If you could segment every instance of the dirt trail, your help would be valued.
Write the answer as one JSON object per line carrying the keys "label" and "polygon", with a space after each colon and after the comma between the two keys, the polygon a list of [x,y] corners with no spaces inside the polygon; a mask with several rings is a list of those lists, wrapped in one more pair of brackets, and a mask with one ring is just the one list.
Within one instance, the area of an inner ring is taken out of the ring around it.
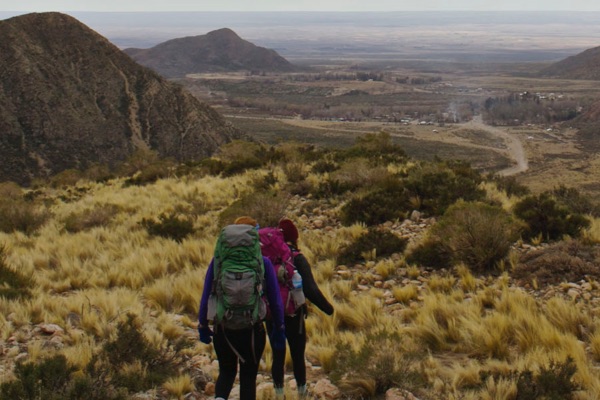
{"label": "dirt trail", "polygon": [[501,128],[496,127],[484,124],[481,116],[475,116],[472,120],[462,125],[464,127],[474,129],[483,130],[500,137],[504,140],[507,146],[507,150],[508,156],[516,162],[516,165],[505,169],[498,172],[499,175],[506,176],[514,175],[519,173],[524,172],[528,169],[528,163],[523,146],[519,138]]}

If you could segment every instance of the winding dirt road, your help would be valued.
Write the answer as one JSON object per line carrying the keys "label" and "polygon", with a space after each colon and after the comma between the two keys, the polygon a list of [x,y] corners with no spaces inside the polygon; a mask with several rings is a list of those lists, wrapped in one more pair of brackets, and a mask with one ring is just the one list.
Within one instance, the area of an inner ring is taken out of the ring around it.
{"label": "winding dirt road", "polygon": [[499,175],[506,176],[514,175],[519,173],[524,172],[528,169],[528,163],[522,143],[518,137],[500,128],[484,124],[481,116],[475,116],[471,121],[462,125],[463,127],[472,129],[483,130],[488,132],[503,139],[506,144],[507,148],[506,152],[508,157],[514,160],[515,164],[511,167],[505,169],[498,172]]}
{"label": "winding dirt road", "polygon": [[[454,125],[454,127],[483,131],[500,138],[505,143],[506,148],[500,149],[496,146],[490,146],[473,143],[450,134],[450,136],[446,136],[441,140],[445,141],[471,147],[486,149],[502,153],[514,162],[513,166],[499,171],[498,174],[504,176],[515,175],[524,172],[528,170],[528,162],[522,142],[517,136],[502,128],[486,125],[482,120],[480,115],[474,117],[470,122]],[[287,124],[302,127],[326,131],[328,135],[343,134],[356,134],[372,132],[373,131],[365,128],[364,132],[359,129],[345,129],[336,125],[336,123],[312,120],[292,119],[285,119],[271,118]],[[366,128],[380,126],[380,123],[359,123]],[[393,136],[403,136],[415,138],[420,138],[412,135],[406,135],[394,133]],[[434,137],[428,136],[428,140],[436,140],[435,137],[442,139],[437,132]],[[261,119],[265,119],[260,117],[244,117],[242,118]]]}

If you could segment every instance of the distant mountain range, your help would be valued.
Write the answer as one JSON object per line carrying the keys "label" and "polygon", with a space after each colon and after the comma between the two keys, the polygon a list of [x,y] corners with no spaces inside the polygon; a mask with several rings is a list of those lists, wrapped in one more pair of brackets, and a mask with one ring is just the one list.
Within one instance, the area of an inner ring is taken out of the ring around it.
{"label": "distant mountain range", "polygon": [[242,71],[269,72],[269,71],[290,72],[296,68],[288,61],[273,50],[257,46],[241,38],[231,29],[223,28],[203,35],[173,39],[159,44],[149,49],[128,48],[123,51],[130,56],[137,62],[154,70],[163,76],[169,78],[183,77],[187,74],[207,72]]}
{"label": "distant mountain range", "polygon": [[200,159],[212,154],[218,146],[237,136],[236,131],[213,109],[195,98],[181,87],[165,80],[151,70],[139,65],[106,39],[72,17],[59,13],[34,13],[0,21],[0,181],[11,180],[27,185],[32,178],[48,176],[69,168],[83,169],[94,163],[113,165],[125,159],[137,149],[154,149],[162,156],[184,161]]}
{"label": "distant mountain range", "polygon": [[578,54],[567,58],[552,65],[540,71],[540,76],[569,79],[600,80],[600,47],[594,47]]}

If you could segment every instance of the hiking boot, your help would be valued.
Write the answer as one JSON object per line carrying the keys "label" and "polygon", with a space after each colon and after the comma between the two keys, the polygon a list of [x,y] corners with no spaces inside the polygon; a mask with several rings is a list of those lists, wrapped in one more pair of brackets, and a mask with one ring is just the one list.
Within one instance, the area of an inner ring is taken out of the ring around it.
{"label": "hiking boot", "polygon": [[275,399],[278,400],[285,400],[284,388],[282,386],[281,388],[275,387]]}
{"label": "hiking boot", "polygon": [[308,393],[306,384],[302,384],[304,385],[298,385],[297,389],[298,393],[298,398],[299,400],[303,400],[307,398],[308,397]]}

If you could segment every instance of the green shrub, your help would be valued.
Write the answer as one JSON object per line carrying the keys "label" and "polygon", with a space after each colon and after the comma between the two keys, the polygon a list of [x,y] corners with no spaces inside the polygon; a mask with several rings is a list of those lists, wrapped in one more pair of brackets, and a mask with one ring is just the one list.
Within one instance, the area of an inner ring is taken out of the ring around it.
{"label": "green shrub", "polygon": [[235,140],[220,147],[216,156],[223,164],[222,172],[223,176],[231,176],[242,173],[247,170],[260,168],[265,165],[268,161],[271,153],[261,145],[257,143],[249,142],[239,140]]}
{"label": "green shrub", "polygon": [[312,183],[304,179],[303,181],[292,183],[287,184],[284,189],[291,195],[305,196],[309,195],[313,190],[314,192],[314,187]]}
{"label": "green shrub", "polygon": [[232,204],[220,213],[219,218],[219,226],[223,227],[234,222],[236,218],[246,215],[256,219],[261,226],[277,226],[279,221],[286,213],[286,209],[288,205],[288,199],[285,193],[269,191],[263,191],[259,192],[254,192],[247,195]]}
{"label": "green shrub", "polygon": [[423,356],[405,351],[402,347],[402,337],[398,332],[391,333],[383,331],[376,333],[368,333],[363,346],[359,349],[341,342],[336,346],[337,350],[331,368],[330,376],[333,382],[338,385],[343,394],[343,398],[356,399],[376,398],[382,396],[388,389],[400,387],[411,390],[424,386],[426,379],[418,369],[416,360]]}
{"label": "green shrub", "polygon": [[297,162],[291,162],[283,164],[283,170],[287,178],[288,182],[295,183],[302,181],[306,179],[307,175],[304,170],[304,164]]}
{"label": "green shrub", "polygon": [[531,192],[528,187],[519,183],[516,177],[512,176],[504,176],[494,175],[487,178],[494,182],[499,190],[503,191],[509,196],[523,196],[527,195]]}
{"label": "green shrub", "polygon": [[523,233],[524,239],[531,239],[540,236],[547,240],[557,240],[566,235],[573,237],[578,237],[583,229],[590,225],[590,221],[580,214],[573,212],[565,206],[561,205],[546,191],[536,196],[528,196],[515,204],[513,211],[516,216],[525,222],[527,226]]}
{"label": "green shrub", "polygon": [[437,224],[432,227],[431,236],[445,248],[443,252],[449,256],[449,261],[453,264],[464,263],[472,269],[480,271],[488,271],[494,268],[498,262],[506,257],[510,249],[511,244],[519,237],[520,225],[506,212],[499,207],[492,206],[482,203],[472,203],[460,201],[450,207],[440,219]]}
{"label": "green shrub", "polygon": [[132,185],[141,186],[154,183],[160,179],[169,178],[171,170],[174,166],[172,162],[165,160],[158,160],[151,164],[146,165],[129,178],[125,180],[125,186],[130,186]]}
{"label": "green shrub", "polygon": [[83,172],[83,177],[89,181],[98,182],[105,182],[115,177],[108,166],[100,164],[94,164],[89,167]]}
{"label": "green shrub", "polygon": [[27,277],[15,270],[9,267],[6,260],[7,250],[6,246],[2,245],[0,248],[0,297],[8,299],[12,299],[28,297],[30,296],[29,288],[32,284],[31,278]]}
{"label": "green shrub", "polygon": [[23,198],[23,191],[21,187],[17,184],[13,182],[7,181],[9,182],[0,182],[0,199],[13,200],[17,200]]}
{"label": "green shrub", "polygon": [[522,371],[517,376],[517,393],[516,400],[533,400],[537,399],[556,400],[569,400],[574,398],[574,392],[579,390],[579,386],[573,381],[573,375],[578,371],[574,361],[570,356],[563,362],[551,362],[550,367],[542,367],[539,372],[535,374],[529,370]]}
{"label": "green shrub", "polygon": [[320,199],[324,199],[337,196],[342,195],[352,190],[353,186],[347,182],[343,182],[337,179],[330,178],[320,182],[316,187],[311,187],[310,193],[316,198]]}
{"label": "green shrub", "polygon": [[77,182],[83,178],[84,176],[82,172],[78,170],[74,169],[68,169],[63,171],[62,171],[53,176],[49,179],[50,187],[54,188],[58,188],[68,186],[75,186]]}
{"label": "green shrub", "polygon": [[377,134],[370,133],[363,136],[359,136],[356,140],[354,145],[345,151],[336,152],[336,157],[338,161],[356,158],[367,158],[371,164],[380,165],[385,165],[391,163],[398,163],[406,161],[406,154],[400,146],[393,143],[389,133],[383,131]]}
{"label": "green shrub", "polygon": [[[117,327],[117,337],[113,340],[106,343],[99,354],[95,355],[88,365],[86,371],[89,377],[107,376],[106,381],[97,383],[116,389],[124,388],[130,393],[147,390],[160,385],[177,373],[178,362],[176,357],[167,350],[160,350],[153,347],[143,335],[141,321],[134,314],[127,314],[126,319],[120,321]],[[143,367],[139,370],[123,369],[123,366],[139,363]],[[177,353],[176,348],[171,348],[171,352]]]}
{"label": "green shrub", "polygon": [[119,176],[131,176],[151,165],[159,162],[160,158],[158,152],[153,150],[145,149],[137,149],[124,161],[117,167],[117,172]]}
{"label": "green shrub", "polygon": [[363,254],[371,254],[374,250],[376,257],[386,257],[396,253],[402,253],[406,247],[407,243],[407,239],[401,238],[390,232],[377,229],[370,228],[366,233],[358,237],[355,242],[349,244],[342,249],[338,257],[339,264],[349,264],[358,262],[364,259]]}
{"label": "green shrub", "polygon": [[74,372],[74,368],[68,365],[65,356],[61,355],[56,355],[37,364],[31,362],[27,363],[17,362],[14,369],[15,380],[0,384],[0,399],[4,400],[25,399],[40,399],[59,400],[73,398],[70,374]]}
{"label": "green shrub", "polygon": [[220,174],[225,168],[225,164],[223,161],[213,158],[207,158],[200,161],[199,166],[200,169],[210,175],[216,176]]}
{"label": "green shrub", "polygon": [[273,170],[271,170],[265,174],[252,179],[251,184],[254,189],[258,191],[265,191],[272,190],[279,181]]}
{"label": "green shrub", "polygon": [[102,226],[107,226],[115,215],[118,213],[119,209],[116,205],[101,205],[92,209],[88,209],[78,213],[72,213],[67,216],[64,221],[65,229],[69,232],[74,233],[95,227]]}
{"label": "green shrub", "polygon": [[158,216],[158,221],[151,219],[142,219],[141,224],[147,230],[150,235],[159,236],[172,239],[178,242],[180,242],[186,237],[194,232],[193,219],[189,217],[185,217],[176,213],[166,214],[164,213]]}
{"label": "green shrub", "polygon": [[406,255],[406,263],[437,269],[449,268],[452,266],[451,255],[447,247],[436,237],[429,236],[411,250]]}
{"label": "green shrub", "polygon": [[361,222],[367,225],[375,225],[383,223],[387,221],[402,220],[406,218],[406,214],[407,200],[404,192],[396,193],[383,190],[377,190],[377,191],[369,193],[361,197],[357,197],[352,199],[341,208],[341,222],[345,225],[350,225],[357,222]]}
{"label": "green shrub", "polygon": [[338,169],[339,169],[339,165],[332,161],[326,160],[317,160],[319,161],[315,162],[311,168],[311,172],[318,174],[330,173]]}
{"label": "green shrub", "polygon": [[595,217],[600,216],[600,207],[597,203],[593,203],[590,198],[585,196],[575,188],[569,188],[561,184],[560,186],[552,190],[552,194],[557,201],[562,205],[573,212],[579,214],[589,214]]}
{"label": "green shrub", "polygon": [[428,164],[412,170],[409,174],[405,181],[405,186],[410,196],[419,200],[420,206],[420,210],[430,215],[442,215],[449,206],[460,199],[467,201],[477,201],[482,200],[485,196],[485,191],[478,187],[482,180],[481,176],[464,163],[455,162],[455,163]]}
{"label": "green shrub", "polygon": [[8,233],[19,231],[28,234],[34,233],[38,229],[49,219],[50,213],[45,209],[40,207],[35,203],[26,201],[21,199],[17,200],[13,200],[4,198],[0,198],[0,231]]}

